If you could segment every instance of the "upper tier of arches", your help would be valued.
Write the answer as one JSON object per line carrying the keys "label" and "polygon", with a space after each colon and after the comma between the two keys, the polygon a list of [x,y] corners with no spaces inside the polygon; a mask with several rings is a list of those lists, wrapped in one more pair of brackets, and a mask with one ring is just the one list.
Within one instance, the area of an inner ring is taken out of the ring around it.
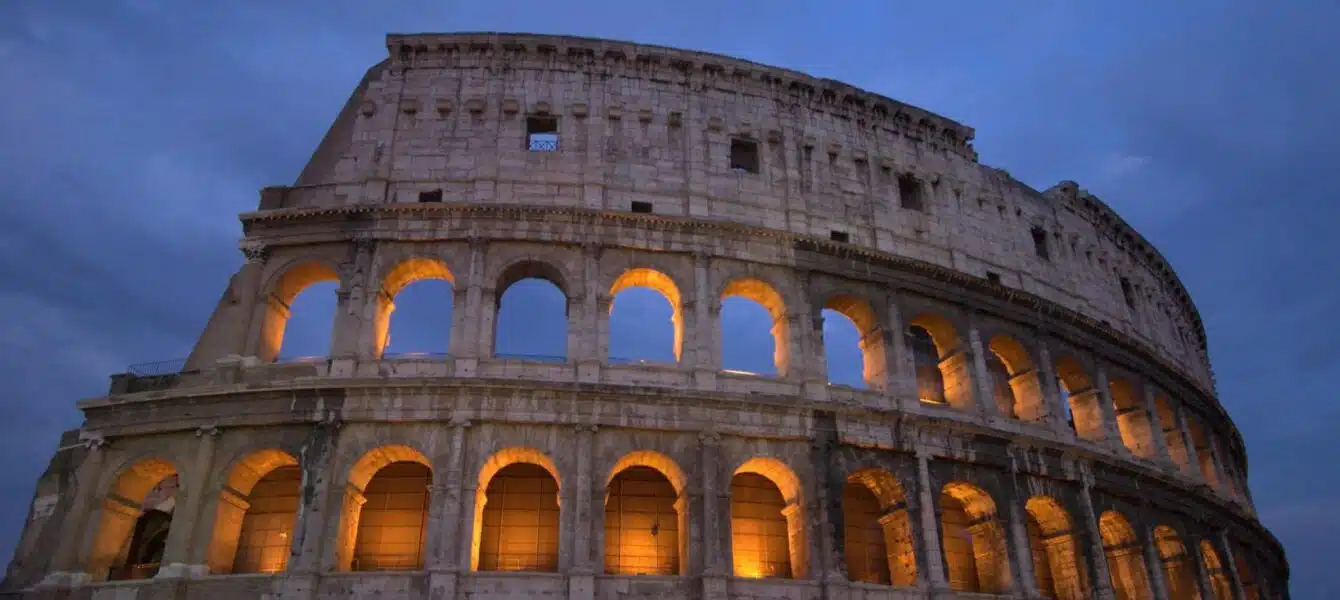
{"label": "upper tier of arches", "polygon": [[[1166,260],[1108,206],[1072,182],[1062,182],[1041,193],[1000,170],[978,164],[969,144],[973,130],[939,116],[832,81],[720,56],[601,40],[527,35],[406,35],[388,37],[389,60],[373,68],[346,105],[294,187],[266,189],[260,209],[417,202],[585,208],[704,218],[815,236],[914,258],[1036,294],[1136,336],[1211,386],[1204,327],[1190,298]],[[804,119],[777,106],[801,106]]]}

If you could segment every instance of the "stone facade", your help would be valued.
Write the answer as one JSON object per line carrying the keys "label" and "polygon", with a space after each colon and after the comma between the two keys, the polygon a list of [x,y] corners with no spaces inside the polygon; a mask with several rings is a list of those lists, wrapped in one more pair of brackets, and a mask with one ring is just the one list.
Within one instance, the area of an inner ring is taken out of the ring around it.
{"label": "stone facade", "polygon": [[[266,188],[258,211],[242,215],[245,258],[184,366],[115,375],[108,396],[81,402],[85,423],[65,436],[39,487],[3,590],[20,598],[629,598],[1135,598],[1240,600],[1289,597],[1283,548],[1254,518],[1241,437],[1215,398],[1203,329],[1186,292],[1157,252],[1101,202],[1068,181],[1039,193],[976,161],[969,127],[832,81],[719,56],[600,40],[507,34],[388,36],[389,59],[369,70],[294,186]],[[492,343],[499,299],[511,284],[528,277],[548,280],[567,296],[567,353],[557,362],[500,356]],[[611,361],[608,344],[612,298],[630,286],[659,290],[673,307],[676,361],[664,364]],[[455,305],[448,356],[388,356],[384,346],[397,292],[422,278],[451,281]],[[753,299],[772,314],[777,377],[722,370],[720,311],[729,296]],[[291,301],[319,280],[339,284],[330,355],[319,360],[277,361]],[[829,384],[821,323],[825,309],[845,315],[861,333],[864,386]]]}

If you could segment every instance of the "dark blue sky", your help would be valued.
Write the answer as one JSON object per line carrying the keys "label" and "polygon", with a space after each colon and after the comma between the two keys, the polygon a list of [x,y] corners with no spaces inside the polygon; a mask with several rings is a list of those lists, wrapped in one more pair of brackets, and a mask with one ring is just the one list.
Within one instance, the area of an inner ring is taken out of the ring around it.
{"label": "dark blue sky", "polygon": [[[1169,257],[1199,306],[1207,326],[1221,397],[1247,439],[1252,485],[1262,518],[1290,551],[1295,598],[1317,598],[1340,585],[1328,548],[1340,536],[1337,393],[1340,376],[1340,253],[1337,248],[1340,60],[1328,37],[1340,23],[1340,4],[1317,2],[1151,1],[1099,2],[679,0],[670,1],[351,2],[309,0],[202,3],[159,0],[9,0],[0,5],[0,264],[0,310],[10,318],[0,338],[0,375],[12,387],[0,409],[0,452],[11,466],[0,477],[0,561],[9,558],[37,478],[63,430],[79,424],[73,401],[106,392],[106,376],[136,362],[185,356],[239,260],[237,213],[255,208],[260,186],[292,181],[365,69],[384,56],[384,33],[459,30],[530,31],[612,37],[723,53],[839,79],[946,115],[976,128],[981,158],[1039,189],[1072,178],[1114,207]],[[430,283],[410,287],[398,304],[392,350],[442,350],[447,291]],[[613,343],[615,354],[666,353],[669,309],[648,292],[620,298]],[[305,293],[284,354],[322,354],[332,296],[327,289]],[[514,352],[554,353],[551,333],[529,346],[515,332],[542,331],[543,288],[509,298],[528,308],[502,335]],[[727,325],[736,357],[770,355],[748,314]]]}

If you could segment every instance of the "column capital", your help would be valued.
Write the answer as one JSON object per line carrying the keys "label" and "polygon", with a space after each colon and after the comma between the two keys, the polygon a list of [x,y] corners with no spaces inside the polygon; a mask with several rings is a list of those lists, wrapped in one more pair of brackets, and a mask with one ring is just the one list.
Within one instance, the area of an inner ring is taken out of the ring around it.
{"label": "column capital", "polygon": [[243,238],[239,243],[239,249],[244,255],[247,264],[260,263],[264,263],[270,253],[268,247],[264,242],[255,239]]}
{"label": "column capital", "polygon": [[207,436],[210,438],[216,438],[221,434],[222,430],[217,424],[211,424],[198,427],[195,432],[196,438],[203,438]]}

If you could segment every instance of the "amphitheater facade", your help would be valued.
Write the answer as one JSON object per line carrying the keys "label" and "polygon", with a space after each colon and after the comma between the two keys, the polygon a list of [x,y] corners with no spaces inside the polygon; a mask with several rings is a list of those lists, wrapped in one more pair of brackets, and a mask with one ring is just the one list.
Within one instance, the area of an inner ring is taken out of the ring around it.
{"label": "amphitheater facade", "polygon": [[[847,85],[722,56],[585,38],[474,33],[387,36],[388,58],[367,72],[294,185],[264,189],[257,210],[242,215],[244,259],[186,362],[115,374],[107,396],[80,401],[84,424],[66,434],[39,485],[3,589],[15,598],[138,599],[301,599],[700,598],[704,600],[982,598],[1262,600],[1288,598],[1288,566],[1281,546],[1254,516],[1243,439],[1217,400],[1203,326],[1186,291],[1157,251],[1101,201],[1067,181],[1040,193],[977,160],[969,126]],[[567,296],[567,353],[555,360],[502,355],[493,344],[500,299],[513,283],[534,277],[550,282]],[[607,350],[613,297],[633,286],[658,290],[673,307],[675,362],[613,360]],[[399,290],[424,278],[451,282],[454,311],[447,356],[390,355],[384,349]],[[723,369],[720,317],[724,298],[756,301],[772,315],[775,376]],[[305,287],[326,280],[338,285],[330,355],[319,360],[279,360],[291,301]],[[864,385],[830,384],[822,315],[841,314],[859,329]]]}

